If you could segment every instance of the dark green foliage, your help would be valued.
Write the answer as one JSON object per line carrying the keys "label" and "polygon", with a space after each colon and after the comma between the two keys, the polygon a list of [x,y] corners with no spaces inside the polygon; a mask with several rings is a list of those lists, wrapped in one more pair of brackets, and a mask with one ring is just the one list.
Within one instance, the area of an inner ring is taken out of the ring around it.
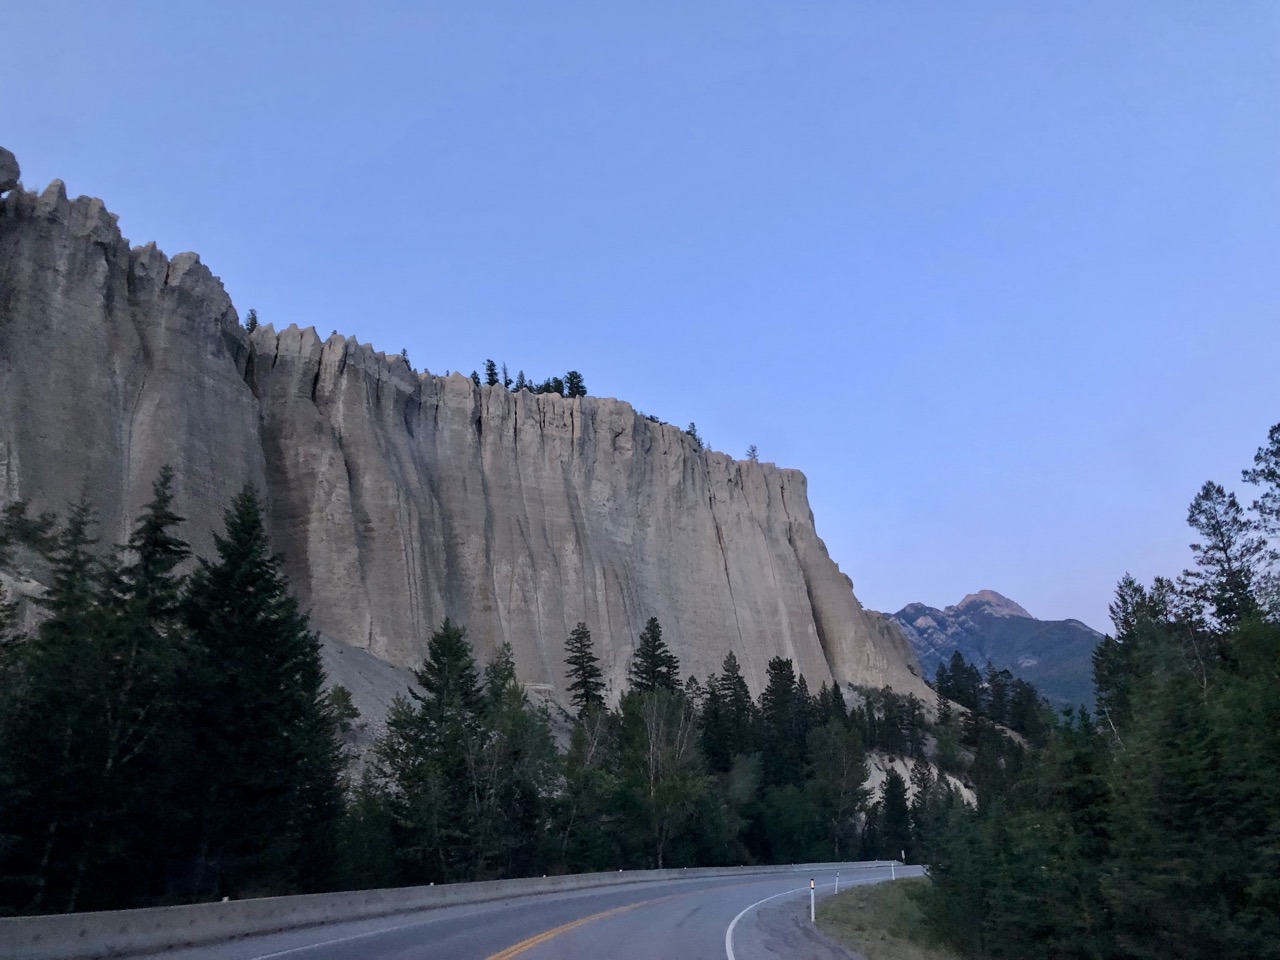
{"label": "dark green foliage", "polygon": [[394,882],[413,884],[446,880],[481,879],[525,873],[542,860],[554,778],[555,754],[546,712],[533,710],[516,678],[511,648],[502,647],[481,676],[463,630],[446,619],[429,640],[427,657],[414,675],[420,689],[392,703],[386,735],[376,744],[377,778],[382,785],[395,855]]}
{"label": "dark green foliage", "polygon": [[473,370],[470,375],[470,378],[473,382],[475,386],[479,387],[481,384],[481,380],[478,371]]}
{"label": "dark green foliage", "polygon": [[753,443],[748,446],[746,453],[746,458],[751,461],[758,461],[758,450],[757,445]]}
{"label": "dark green foliage", "polygon": [[346,733],[351,731],[353,722],[359,717],[359,711],[355,706],[350,692],[345,686],[335,685],[326,692],[324,699],[324,708],[337,732]]}
{"label": "dark green foliage", "polygon": [[565,390],[568,397],[583,397],[587,396],[587,392],[582,374],[575,370],[571,370],[566,375],[564,379]]}
{"label": "dark green foliage", "polygon": [[854,857],[858,841],[858,816],[867,806],[869,793],[865,786],[869,773],[860,737],[844,722],[832,717],[826,723],[811,730],[808,735],[807,751],[810,767],[804,790],[821,830],[823,844],[815,853],[820,855],[820,859],[841,860]]}
{"label": "dark green foliage", "polygon": [[504,362],[501,367],[501,381],[504,389],[511,390],[514,382],[508,373],[507,365]]}
{"label": "dark green foliage", "polygon": [[642,693],[657,690],[677,691],[679,687],[679,660],[670,650],[662,636],[662,629],[656,617],[651,617],[639,637],[639,642],[630,666],[629,679],[631,690]]}
{"label": "dark green foliage", "polygon": [[560,796],[556,813],[555,832],[559,840],[559,863],[565,869],[593,871],[616,868],[622,860],[622,821],[618,807],[619,780],[616,718],[603,709],[591,709],[581,716],[572,731],[568,751],[564,759],[564,789]]}
{"label": "dark green foliage", "polygon": [[909,848],[913,847],[915,840],[912,833],[912,822],[907,797],[906,783],[896,770],[890,769],[882,786],[877,812],[877,823],[878,859],[901,860]]}
{"label": "dark green foliage", "polygon": [[[1244,477],[1265,487],[1249,514],[1222,486],[1207,483],[1196,495],[1187,518],[1201,539],[1192,549],[1198,567],[1176,583],[1160,577],[1148,588],[1127,574],[1119,583],[1111,609],[1114,631],[1092,655],[1098,719],[1074,710],[1040,727],[1040,751],[1000,751],[990,725],[974,724],[975,756],[969,773],[980,795],[977,810],[945,805],[934,840],[925,844],[934,883],[926,905],[936,930],[969,957],[1202,958],[1275,956],[1280,937],[1280,696],[1275,666],[1280,660],[1280,624],[1264,618],[1274,557],[1263,539],[1272,531],[1279,426]],[[1011,717],[1018,716],[1017,690],[1007,701]]]}
{"label": "dark green foliage", "polygon": [[696,825],[695,817],[710,786],[698,746],[698,731],[695,717],[682,692],[660,685],[644,689],[635,686],[623,696],[618,720],[619,797],[627,829],[627,840],[639,862],[659,869],[671,864],[668,855],[676,842]]}
{"label": "dark green foliage", "polygon": [[754,753],[758,747],[758,711],[751,697],[736,656],[730,650],[722,665],[723,674],[709,677],[702,713],[702,747],[710,769],[723,773],[729,772],[733,765],[735,757]]}
{"label": "dark green foliage", "polygon": [[34,551],[46,553],[53,548],[56,542],[53,535],[56,522],[53,516],[46,514],[36,517],[29,516],[27,504],[23,501],[15,501],[6,505],[0,515],[0,566],[9,565],[15,547],[25,547]]}
{"label": "dark green foliage", "polygon": [[327,869],[341,802],[338,778],[341,766],[332,717],[325,703],[319,642],[288,589],[280,557],[270,552],[259,501],[252,488],[246,488],[227,509],[225,535],[215,537],[216,562],[202,561],[192,578],[187,605],[187,624],[201,640],[201,657],[193,666],[187,681],[194,726],[194,747],[205,763],[193,786],[199,818],[199,855],[191,881],[195,895],[211,896],[318,889],[328,882]]}
{"label": "dark green foliage", "polygon": [[603,707],[605,685],[590,633],[585,623],[579,622],[566,641],[566,662],[569,680],[567,688],[572,703],[578,710],[579,718],[583,717],[589,709]]}
{"label": "dark green foliage", "polygon": [[514,383],[513,389],[517,391],[529,389],[531,388],[523,370],[522,369],[518,373]]}
{"label": "dark green foliage", "polygon": [[697,430],[695,423],[690,422],[684,433],[691,438],[696,449],[701,450],[704,446],[703,440]]}
{"label": "dark green foliage", "polygon": [[246,328],[247,332],[252,333],[256,330],[259,324],[256,309],[250,308],[247,315]]}
{"label": "dark green foliage", "polygon": [[489,386],[494,386],[498,385],[499,381],[498,367],[494,360],[487,358],[484,364],[485,370],[485,384]]}
{"label": "dark green foliage", "polygon": [[808,711],[807,696],[803,695],[796,678],[792,661],[775,656],[768,664],[768,682],[761,698],[760,720],[763,780],[766,786],[801,785],[807,761]]}

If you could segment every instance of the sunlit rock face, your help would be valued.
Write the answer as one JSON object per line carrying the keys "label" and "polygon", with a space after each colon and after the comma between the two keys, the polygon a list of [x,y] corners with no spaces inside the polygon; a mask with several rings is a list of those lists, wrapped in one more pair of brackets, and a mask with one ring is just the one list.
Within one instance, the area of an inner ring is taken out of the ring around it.
{"label": "sunlit rock face", "polygon": [[311,328],[244,330],[221,284],[193,253],[168,259],[153,246],[130,248],[100,200],[69,199],[57,181],[39,196],[16,188],[0,201],[0,498],[61,512],[85,490],[100,507],[104,540],[124,537],[162,463],[174,466],[186,537],[207,556],[225,504],[246,482],[256,485],[266,501],[272,536],[296,591],[326,640],[330,670],[359,669],[365,702],[382,702],[405,673],[370,665],[407,668],[421,661],[430,632],[446,615],[466,626],[481,658],[509,640],[524,682],[564,701],[563,641],[578,620],[590,625],[613,695],[620,693],[637,634],[656,615],[685,672],[704,680],[734,650],[754,691],[762,689],[771,657],[790,656],[813,690],[826,681],[886,686],[928,697],[906,639],[896,625],[862,609],[816,532],[802,473],[699,449],[681,430],[646,419],[621,400],[518,393],[413,371],[405,361],[337,335],[322,341]]}

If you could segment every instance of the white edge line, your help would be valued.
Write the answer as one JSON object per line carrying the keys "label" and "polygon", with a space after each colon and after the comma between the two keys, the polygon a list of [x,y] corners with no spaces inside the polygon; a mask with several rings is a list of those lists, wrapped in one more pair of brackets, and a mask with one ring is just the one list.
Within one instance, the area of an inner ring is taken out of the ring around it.
{"label": "white edge line", "polygon": [[[727,927],[725,937],[725,949],[727,960],[737,960],[732,945],[732,936],[737,923],[754,908],[768,901],[809,889],[808,887],[800,887],[764,898],[748,906],[736,915]],[[884,882],[884,878],[860,878],[860,879],[848,882],[848,886],[867,885]],[[827,884],[820,884],[817,886],[824,886]]]}
{"label": "white edge line", "polygon": [[725,948],[727,960],[737,960],[732,945],[732,936],[737,923],[749,912],[756,907],[773,899],[797,893],[809,888],[807,887],[800,887],[769,896],[749,905],[736,915],[727,927],[725,937]]}

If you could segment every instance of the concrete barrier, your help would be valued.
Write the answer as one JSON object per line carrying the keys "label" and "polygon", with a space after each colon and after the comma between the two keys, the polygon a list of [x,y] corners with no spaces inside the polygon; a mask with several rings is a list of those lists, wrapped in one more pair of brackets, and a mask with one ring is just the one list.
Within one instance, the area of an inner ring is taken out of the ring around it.
{"label": "concrete barrier", "polygon": [[673,869],[583,874],[267,898],[129,910],[8,918],[0,918],[0,957],[4,960],[87,960],[136,956],[176,948],[210,943],[304,927],[415,912],[444,906],[491,901],[548,893],[611,887],[626,884],[774,874],[812,874],[886,866],[888,862],[853,862],[755,867]]}

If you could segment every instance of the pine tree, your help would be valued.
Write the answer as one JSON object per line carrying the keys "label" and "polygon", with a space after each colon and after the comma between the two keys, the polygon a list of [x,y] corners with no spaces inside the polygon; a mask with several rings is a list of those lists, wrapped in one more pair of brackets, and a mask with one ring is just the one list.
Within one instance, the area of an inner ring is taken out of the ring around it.
{"label": "pine tree", "polygon": [[833,718],[808,733],[807,752],[811,762],[810,777],[804,786],[824,830],[827,846],[825,854],[836,861],[852,856],[857,837],[858,816],[866,809],[869,793],[865,786],[869,774],[862,746],[856,733],[840,720]]}
{"label": "pine tree", "polygon": [[587,393],[582,375],[577,370],[571,370],[566,375],[564,379],[565,389],[568,397],[586,397]]}
{"label": "pine tree", "polygon": [[753,443],[748,446],[746,454],[747,459],[751,461],[758,461],[758,449],[756,444]]}
{"label": "pine tree", "polygon": [[473,370],[470,375],[470,378],[476,387],[479,387],[481,384],[481,379],[479,374],[477,371]]}
{"label": "pine tree", "polygon": [[259,324],[258,317],[255,309],[249,308],[246,327],[248,333],[253,333],[257,328]]}
{"label": "pine tree", "polygon": [[1259,604],[1253,587],[1259,573],[1259,565],[1267,550],[1267,543],[1244,512],[1234,494],[1228,494],[1220,484],[1206,482],[1189,506],[1187,522],[1201,536],[1201,541],[1190,545],[1198,568],[1183,574],[1190,587],[1190,593],[1213,617],[1220,626],[1231,627],[1259,612]]}
{"label": "pine tree", "polygon": [[73,909],[80,900],[74,886],[78,862],[84,859],[100,803],[96,788],[101,766],[94,755],[92,733],[101,716],[93,705],[101,686],[102,659],[92,643],[105,626],[99,590],[103,574],[91,532],[95,515],[84,497],[73,508],[64,527],[53,537],[49,552],[51,582],[40,602],[48,614],[30,640],[3,653],[5,687],[0,715],[0,835],[7,841],[0,845],[0,903],[14,905],[19,912],[43,912]]}
{"label": "pine tree", "polygon": [[702,450],[704,446],[703,440],[698,432],[694,422],[690,422],[684,433],[693,441],[696,450]]}
{"label": "pine tree", "polygon": [[759,712],[750,692],[735,654],[731,650],[725,657],[718,683],[721,697],[724,703],[728,741],[727,748],[732,756],[751,754],[758,749]]}
{"label": "pine tree", "polygon": [[248,486],[232,502],[225,515],[225,534],[215,537],[216,561],[203,561],[191,579],[187,620],[202,649],[203,658],[192,680],[198,750],[204,762],[199,786],[203,831],[194,885],[201,895],[242,895],[246,889],[286,892],[317,889],[326,882],[341,797],[339,788],[340,752],[325,703],[319,641],[288,589],[281,558],[270,552],[259,500]]}
{"label": "pine tree", "polygon": [[775,657],[768,663],[768,681],[761,698],[761,724],[762,772],[766,786],[800,785],[805,764],[805,745],[802,741],[804,708],[798,695],[798,686],[791,659]]}
{"label": "pine tree", "polygon": [[503,362],[501,369],[501,381],[504,388],[509,391],[513,385],[513,380],[509,375],[507,365]]}
{"label": "pine tree", "polygon": [[484,366],[485,368],[485,384],[491,386],[495,386],[500,382],[497,365],[493,359],[486,359]]}
{"label": "pine tree", "polygon": [[639,637],[639,642],[631,664],[629,676],[630,688],[638,692],[646,692],[660,689],[675,691],[679,689],[679,661],[669,649],[663,638],[660,624],[656,617],[651,617]]}
{"label": "pine tree", "polygon": [[882,786],[879,831],[880,854],[882,859],[899,860],[912,845],[911,822],[905,782],[895,769],[890,769]]}
{"label": "pine tree", "polygon": [[571,702],[578,710],[578,717],[583,717],[590,709],[603,707],[605,685],[590,632],[585,623],[579,622],[566,641],[567,660],[569,682],[567,687]]}

